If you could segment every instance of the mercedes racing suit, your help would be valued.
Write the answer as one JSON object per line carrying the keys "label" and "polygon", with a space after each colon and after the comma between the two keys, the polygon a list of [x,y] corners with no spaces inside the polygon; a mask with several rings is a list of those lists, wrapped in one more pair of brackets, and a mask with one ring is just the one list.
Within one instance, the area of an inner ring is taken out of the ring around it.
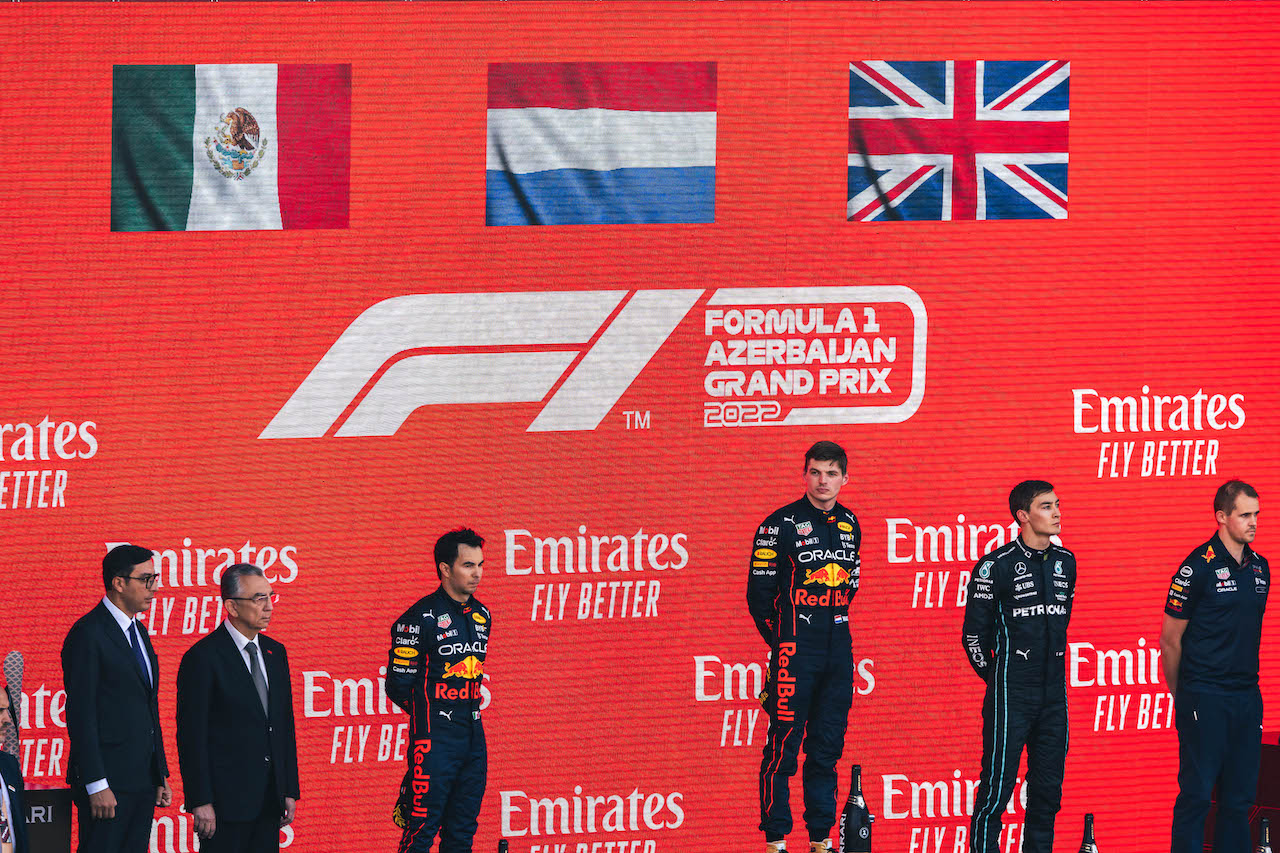
{"label": "mercedes racing suit", "polygon": [[436,834],[440,833],[440,853],[462,853],[471,851],[487,774],[487,751],[480,716],[483,669],[492,622],[490,611],[474,597],[464,604],[456,601],[439,588],[410,607],[392,626],[392,641],[385,687],[388,697],[410,715],[409,765],[394,816],[403,829],[400,853],[431,851]]}
{"label": "mercedes racing suit", "polygon": [[1051,853],[1056,815],[1059,809],[1068,736],[1065,673],[1066,635],[1076,583],[1075,555],[1055,543],[1042,551],[1030,548],[1019,537],[979,561],[968,584],[962,639],[970,664],[987,685],[983,706],[983,751],[981,777],[975,796],[970,839],[970,853],[995,853],[999,848],[1001,817],[1014,789],[1021,753],[1027,748],[1028,794],[1023,835],[1023,853]]}
{"label": "mercedes racing suit", "polygon": [[747,593],[748,608],[759,632],[771,648],[771,679],[764,705],[770,719],[760,772],[760,828],[770,838],[783,838],[792,828],[788,781],[795,772],[802,740],[806,756],[803,774],[804,820],[812,838],[826,837],[836,818],[836,763],[841,756],[852,698],[853,668],[848,603],[859,588],[861,532],[855,515],[837,502],[830,511],[820,510],[805,497],[768,515],[757,531],[752,554]]}

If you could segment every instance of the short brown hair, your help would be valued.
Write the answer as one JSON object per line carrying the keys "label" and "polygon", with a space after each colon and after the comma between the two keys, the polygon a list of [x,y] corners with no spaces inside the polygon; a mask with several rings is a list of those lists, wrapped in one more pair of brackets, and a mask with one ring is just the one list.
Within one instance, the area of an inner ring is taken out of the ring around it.
{"label": "short brown hair", "polygon": [[1232,479],[1222,484],[1215,494],[1213,506],[1215,514],[1220,511],[1229,516],[1234,510],[1237,499],[1241,494],[1257,499],[1259,494],[1252,486],[1238,479]]}
{"label": "short brown hair", "polygon": [[847,474],[847,455],[843,448],[834,442],[823,440],[812,445],[806,453],[805,462],[806,471],[810,460],[835,462],[840,469],[842,475]]}

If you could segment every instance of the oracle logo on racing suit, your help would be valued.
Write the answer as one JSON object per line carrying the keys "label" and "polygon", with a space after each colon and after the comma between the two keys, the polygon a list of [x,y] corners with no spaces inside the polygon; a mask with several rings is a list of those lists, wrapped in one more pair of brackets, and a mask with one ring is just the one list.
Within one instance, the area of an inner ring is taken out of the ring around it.
{"label": "oracle logo on racing suit", "polygon": [[838,548],[840,549],[813,549],[806,551],[801,551],[796,554],[797,561],[803,563],[819,560],[852,562],[857,560],[857,552],[852,549]]}
{"label": "oracle logo on racing suit", "polygon": [[471,643],[457,643],[441,645],[438,649],[440,655],[445,656],[477,652],[483,654],[487,652],[487,642],[482,641]]}

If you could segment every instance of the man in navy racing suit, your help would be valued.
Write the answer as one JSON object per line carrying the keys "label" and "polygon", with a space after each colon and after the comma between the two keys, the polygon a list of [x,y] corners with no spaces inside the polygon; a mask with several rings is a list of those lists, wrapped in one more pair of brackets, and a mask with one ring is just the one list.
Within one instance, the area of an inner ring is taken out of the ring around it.
{"label": "man in navy racing suit", "polygon": [[1032,480],[1019,483],[1009,494],[1009,509],[1021,527],[1018,538],[984,557],[975,567],[968,587],[962,639],[970,664],[987,685],[983,706],[983,751],[981,775],[974,801],[969,850],[973,853],[995,853],[1000,847],[1001,818],[1013,792],[1022,751],[1027,749],[1028,793],[1023,836],[1023,853],[1052,853],[1056,815],[1060,807],[1068,735],[1065,670],[1066,635],[1076,583],[1076,562],[1073,553],[1050,539],[1062,529],[1059,501],[1049,482]]}
{"label": "man in navy racing suit", "polygon": [[756,532],[748,580],[747,599],[750,614],[771,651],[771,680],[764,703],[770,720],[760,771],[760,830],[764,832],[768,853],[785,850],[785,837],[792,829],[788,779],[795,773],[802,740],[806,756],[803,773],[804,815],[812,852],[829,850],[828,836],[836,818],[836,763],[842,754],[853,689],[853,668],[848,605],[859,583],[861,532],[855,515],[836,501],[840,490],[848,481],[846,452],[834,442],[820,441],[807,450],[804,468],[805,496],[769,515]]}
{"label": "man in navy racing suit", "polygon": [[404,828],[399,853],[429,853],[438,832],[441,853],[469,853],[477,827],[477,819],[486,782],[487,752],[480,716],[483,668],[493,621],[489,610],[473,596],[483,572],[482,538],[470,529],[460,528],[441,536],[433,551],[441,586],[406,610],[394,623],[385,689],[389,698],[410,715],[409,765],[394,815],[397,824]]}

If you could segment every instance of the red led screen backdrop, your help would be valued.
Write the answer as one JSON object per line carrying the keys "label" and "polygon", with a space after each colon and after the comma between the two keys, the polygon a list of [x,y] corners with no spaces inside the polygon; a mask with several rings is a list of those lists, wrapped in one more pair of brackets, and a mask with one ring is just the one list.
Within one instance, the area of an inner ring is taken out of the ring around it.
{"label": "red led screen backdrop", "polygon": [[[2,175],[0,438],[2,645],[26,654],[20,760],[29,784],[61,784],[69,751],[59,650],[66,629],[100,597],[99,560],[113,542],[154,548],[162,580],[146,624],[157,652],[175,807],[157,811],[154,850],[194,850],[173,744],[174,682],[181,654],[220,621],[219,570],[238,560],[258,563],[282,597],[269,633],[289,647],[303,796],[283,844],[302,851],[390,850],[399,838],[390,816],[408,742],[407,719],[382,693],[392,620],[436,584],[430,550],[439,533],[465,522],[487,537],[481,597],[495,617],[482,691],[490,758],[477,850],[668,853],[759,845],[756,779],[767,720],[755,698],[767,654],[744,603],[754,530],[770,511],[800,496],[803,450],[819,438],[842,442],[851,458],[842,499],[863,526],[861,585],[851,605],[855,695],[840,776],[860,762],[878,851],[962,851],[979,767],[982,685],[967,666],[960,635],[966,581],[977,559],[1012,536],[1005,496],[1024,477],[1052,480],[1063,502],[1063,540],[1080,562],[1067,659],[1070,739],[1058,848],[1074,850],[1087,811],[1106,850],[1144,853],[1165,847],[1175,786],[1176,736],[1158,654],[1164,592],[1183,555],[1213,532],[1212,492],[1233,475],[1280,495],[1277,244],[1280,7],[1270,3],[302,4],[8,5],[0,15],[0,117],[9,131]],[[1263,630],[1265,730],[1279,731],[1280,662],[1274,606]],[[1024,809],[1015,797],[1001,850],[1017,849]],[[1264,512],[1257,550],[1272,557],[1276,537]]]}

